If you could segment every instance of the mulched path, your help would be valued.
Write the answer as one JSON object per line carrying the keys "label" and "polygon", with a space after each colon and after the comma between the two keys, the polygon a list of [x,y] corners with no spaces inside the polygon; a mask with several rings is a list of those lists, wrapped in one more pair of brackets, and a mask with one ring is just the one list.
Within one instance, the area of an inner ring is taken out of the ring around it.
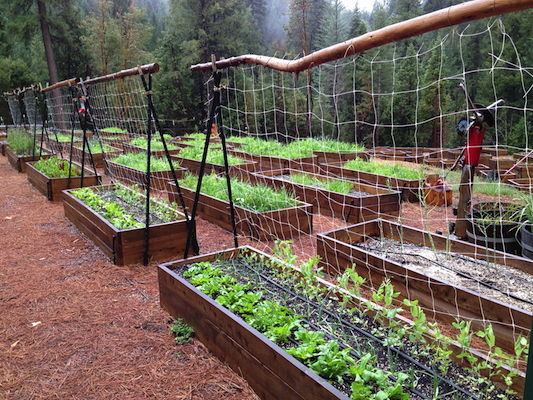
{"label": "mulched path", "polygon": [[[65,219],[62,203],[51,203],[28,182],[25,174],[18,173],[9,164],[5,156],[0,157],[0,399],[202,399],[259,399],[244,380],[211,354],[199,341],[194,340],[184,345],[176,345],[169,331],[171,316],[160,308],[157,278],[158,262],[117,267]],[[423,210],[418,204],[402,203],[402,219],[406,225],[444,231],[453,218],[450,207],[432,207]],[[197,228],[201,253],[217,252],[234,246],[232,235],[199,218]],[[294,252],[303,258],[316,254],[316,237],[312,235],[294,239]],[[324,232],[345,226],[341,220],[313,215],[314,232]],[[251,245],[270,254],[275,243],[259,243],[239,238],[239,245]]]}
{"label": "mulched path", "polygon": [[64,216],[62,204],[49,202],[27,180],[26,175],[15,171],[4,156],[0,157],[0,399],[224,399],[249,400],[258,398],[245,381],[215,357],[196,339],[182,346],[175,343],[169,329],[169,315],[159,307],[156,261],[148,265],[115,266],[89,241],[72,227]]}

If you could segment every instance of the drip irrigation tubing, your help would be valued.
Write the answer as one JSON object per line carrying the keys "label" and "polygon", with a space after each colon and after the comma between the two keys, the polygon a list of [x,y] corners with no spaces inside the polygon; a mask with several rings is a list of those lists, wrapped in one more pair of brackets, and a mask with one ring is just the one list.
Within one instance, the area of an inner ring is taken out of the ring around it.
{"label": "drip irrigation tubing", "polygon": [[[372,334],[354,325],[343,318],[340,318],[340,322],[364,337],[366,337],[377,343],[383,347],[387,348],[394,352],[398,355],[417,366],[426,372],[434,376],[436,371],[419,362],[406,353],[392,346],[386,346],[383,341]],[[339,320],[339,315],[321,307],[317,304],[290,290],[276,282],[262,273],[260,273],[252,266],[248,262],[244,262],[245,266],[267,282],[284,291],[298,299],[309,304],[318,309],[320,309],[326,314]],[[437,377],[441,379],[445,383],[472,399],[479,400],[475,395],[457,385],[444,377],[437,374]]]}
{"label": "drip irrigation tubing", "polygon": [[[415,257],[423,259],[440,267],[447,270],[452,272],[460,276],[473,281],[492,290],[496,291],[515,300],[523,302],[528,304],[533,305],[533,301],[528,300],[515,295],[509,293],[501,289],[479,279],[469,275],[463,272],[458,271],[439,262],[428,258],[419,254],[393,251],[386,250],[386,252],[398,255],[403,255]],[[518,279],[526,281],[528,283],[532,283],[524,279],[511,274],[508,274]],[[371,248],[364,246],[359,246],[365,250],[369,250]],[[467,261],[472,261],[465,257],[460,258]]]}

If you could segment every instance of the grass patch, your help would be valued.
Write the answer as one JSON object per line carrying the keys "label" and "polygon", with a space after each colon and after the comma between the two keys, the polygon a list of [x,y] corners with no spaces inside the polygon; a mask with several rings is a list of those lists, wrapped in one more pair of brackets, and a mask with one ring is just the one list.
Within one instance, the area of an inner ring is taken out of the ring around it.
{"label": "grass patch", "polygon": [[322,188],[329,191],[344,194],[348,194],[352,191],[354,186],[352,182],[335,179],[321,179],[311,175],[303,174],[291,174],[290,179],[292,182],[308,186]]}
{"label": "grass patch", "polygon": [[[203,152],[203,148],[195,146],[190,147],[186,147],[179,151],[179,156],[185,158],[200,161],[202,160]],[[224,157],[223,153],[221,149],[209,149],[208,152],[206,162],[209,163],[219,165],[224,165]],[[228,154],[228,165],[234,165],[243,164],[246,162],[241,159]]]}
{"label": "grass patch", "polygon": [[27,156],[39,153],[38,148],[39,143],[35,140],[33,136],[30,132],[23,129],[10,129],[9,134],[7,139],[9,146],[10,150],[14,153],[19,156]]}
{"label": "grass patch", "polygon": [[344,164],[344,168],[391,177],[410,180],[421,179],[425,179],[428,170],[424,167],[414,168],[403,165],[377,161],[365,161],[359,158],[349,161]]}
{"label": "grass patch", "polygon": [[[234,203],[239,206],[257,212],[265,212],[293,207],[297,205],[299,201],[284,189],[274,189],[262,184],[253,185],[231,178],[231,184],[232,194]],[[201,191],[202,193],[219,199],[225,201],[229,201],[226,179],[212,174],[203,177]],[[179,184],[192,190],[196,190],[198,179],[195,175],[187,173]]]}
{"label": "grass patch", "polygon": [[228,137],[228,141],[233,142],[243,143],[242,151],[254,154],[280,157],[290,159],[306,157],[312,156],[314,151],[349,152],[359,152],[364,151],[364,147],[357,144],[341,142],[330,140],[305,139],[294,141],[288,144],[284,144],[273,140],[264,140],[259,138],[247,136],[248,137],[232,137]]}
{"label": "grass patch", "polygon": [[[147,159],[146,154],[140,153],[125,153],[111,159],[112,162],[130,167],[139,170],[147,172]],[[151,171],[163,171],[170,170],[170,166],[168,161],[166,157],[159,157],[151,156],[150,161]],[[174,169],[180,168],[180,162],[173,160]]]}

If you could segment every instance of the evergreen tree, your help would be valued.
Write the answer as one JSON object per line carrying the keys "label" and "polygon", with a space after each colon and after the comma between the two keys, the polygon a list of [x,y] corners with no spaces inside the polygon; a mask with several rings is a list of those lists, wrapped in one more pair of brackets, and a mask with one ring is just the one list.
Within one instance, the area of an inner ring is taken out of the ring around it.
{"label": "evergreen tree", "polygon": [[169,18],[162,47],[159,52],[162,69],[159,75],[158,105],[160,106],[160,114],[169,119],[179,119],[194,120],[198,124],[206,118],[205,97],[205,88],[203,84],[203,76],[200,72],[191,73],[189,69],[191,65],[210,61],[212,53],[218,58],[257,52],[259,42],[257,34],[254,30],[254,22],[249,8],[245,6],[242,0],[171,0]]}

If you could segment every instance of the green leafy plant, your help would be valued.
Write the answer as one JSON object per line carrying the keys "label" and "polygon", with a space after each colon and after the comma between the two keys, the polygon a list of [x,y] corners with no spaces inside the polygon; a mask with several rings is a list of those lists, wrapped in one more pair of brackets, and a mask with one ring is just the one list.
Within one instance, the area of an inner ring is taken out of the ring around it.
{"label": "green leafy plant", "polygon": [[56,156],[44,159],[41,159],[34,164],[33,163],[34,169],[35,168],[45,175],[50,178],[64,178],[76,176],[81,176],[81,169],[65,160],[59,159]]}
{"label": "green leafy plant", "polygon": [[[203,154],[203,148],[196,146],[189,146],[191,147],[186,147],[180,150],[179,155],[181,157],[194,160],[201,161]],[[213,149],[211,147],[208,151],[206,161],[208,163],[219,165],[224,165],[224,155],[221,149]],[[229,154],[227,155],[228,161],[228,165],[236,165],[245,163],[242,159],[233,156]]]}
{"label": "green leafy plant", "polygon": [[174,321],[170,329],[171,333],[175,334],[175,341],[180,344],[184,344],[190,341],[194,334],[194,329],[186,324],[183,319],[179,318]]}
{"label": "green leafy plant", "polygon": [[[94,138],[92,138],[88,140],[86,144],[85,151],[89,151],[89,149],[92,154],[98,154],[103,152],[110,152],[114,150],[111,146],[105,143],[101,144],[99,140]],[[80,151],[83,150],[83,143],[75,145],[77,146],[74,147],[80,150]]]}
{"label": "green leafy plant", "polygon": [[354,186],[353,182],[330,178],[320,177],[315,176],[307,174],[291,174],[290,179],[293,182],[308,186],[316,187],[325,189],[329,191],[344,194],[348,194],[352,191]]}
{"label": "green leafy plant", "polygon": [[[129,143],[132,145],[147,149],[148,145],[148,141],[147,137],[142,136],[132,139]],[[164,150],[164,143],[157,137],[153,137],[151,141],[150,146],[152,151]],[[173,138],[169,135],[165,135],[164,138],[168,149],[176,149],[179,147],[175,144],[167,141]]]}
{"label": "green leafy plant", "polygon": [[265,140],[255,137],[248,136],[246,137],[229,137],[227,141],[243,143],[242,151],[248,152],[254,154],[280,157],[285,158],[292,159],[296,158],[309,157],[313,155],[313,151],[325,151],[338,152],[342,151],[359,152],[364,151],[364,147],[353,143],[340,142],[329,140],[305,139],[294,141],[288,144],[284,144],[273,140]]}
{"label": "green leafy plant", "polygon": [[399,164],[376,161],[366,161],[360,158],[356,158],[345,163],[344,168],[365,172],[396,178],[413,180],[418,179],[424,179],[426,175],[426,170],[424,167],[416,168],[409,167]]}
{"label": "green leafy plant", "polygon": [[[118,185],[114,192],[109,193],[89,188],[84,188],[76,190],[70,192],[71,194],[85,203],[90,208],[105,218],[118,229],[128,229],[145,227],[144,216],[145,198],[139,193],[122,185]],[[182,218],[180,214],[172,207],[160,200],[155,199],[151,199],[151,213],[164,222],[168,222],[177,220]],[[139,211],[139,219],[142,218],[142,221],[137,219],[137,216],[133,214],[128,210],[135,206]],[[103,197],[107,194],[109,198]]]}
{"label": "green leafy plant", "polygon": [[[293,207],[298,204],[298,200],[291,196],[285,189],[274,189],[262,184],[258,184],[254,185],[232,178],[231,185],[234,203],[239,206],[257,212],[265,212]],[[229,199],[226,180],[214,174],[203,176],[201,192],[205,194],[225,201],[229,201]],[[191,174],[185,174],[179,184],[192,190],[196,190],[198,178]]]}
{"label": "green leafy plant", "polygon": [[[147,168],[147,159],[146,154],[140,153],[123,153],[111,159],[110,161],[135,169],[146,172]],[[151,156],[150,161],[150,167],[151,171],[165,171],[170,170],[170,166],[168,161],[166,157],[159,157]],[[180,167],[180,163],[174,159],[172,162],[175,169]]]}
{"label": "green leafy plant", "polygon": [[38,147],[39,143],[34,138],[32,134],[28,131],[21,129],[11,129],[7,139],[10,150],[14,153],[19,156],[27,156],[40,153]]}
{"label": "green leafy plant", "polygon": [[100,130],[101,132],[110,133],[115,133],[124,134],[128,132],[126,131],[128,130],[117,127],[108,127]]}

